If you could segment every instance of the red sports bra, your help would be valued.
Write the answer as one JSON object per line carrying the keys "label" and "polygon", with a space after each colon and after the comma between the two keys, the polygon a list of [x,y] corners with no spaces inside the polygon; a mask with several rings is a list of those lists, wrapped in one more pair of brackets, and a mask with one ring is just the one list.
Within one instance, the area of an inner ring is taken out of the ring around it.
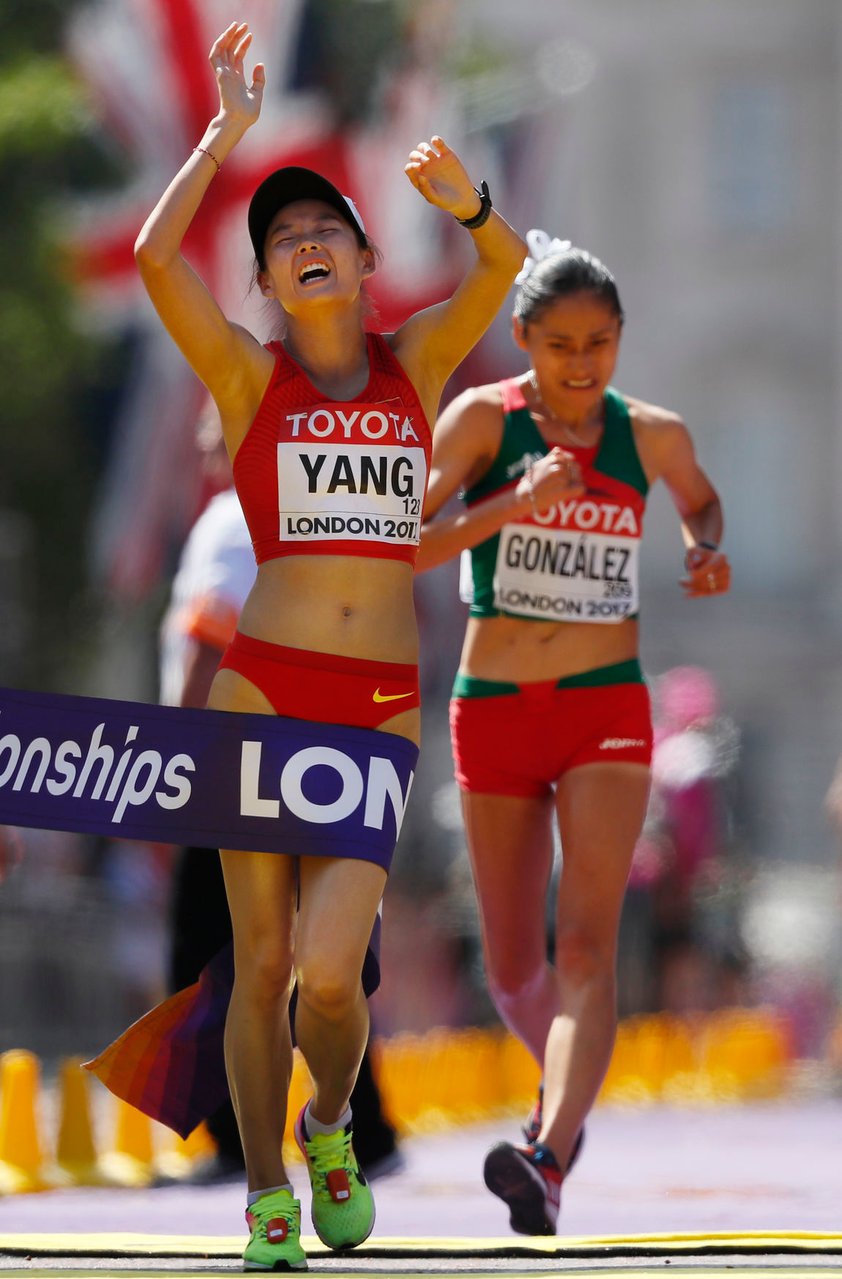
{"label": "red sports bra", "polygon": [[369,381],[360,395],[349,401],[327,401],[278,341],[266,344],[276,359],[275,369],[254,419],[236,455],[233,468],[235,484],[252,539],[257,564],[287,555],[320,554],[366,556],[416,562],[433,437],[414,387],[381,334],[368,333]]}

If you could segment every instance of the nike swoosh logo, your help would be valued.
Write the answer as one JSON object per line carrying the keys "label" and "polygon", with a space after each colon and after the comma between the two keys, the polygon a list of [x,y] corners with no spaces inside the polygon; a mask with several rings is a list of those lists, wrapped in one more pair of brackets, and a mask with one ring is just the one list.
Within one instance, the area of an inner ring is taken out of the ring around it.
{"label": "nike swoosh logo", "polygon": [[373,701],[376,703],[383,703],[402,699],[412,695],[411,691],[409,692],[399,694],[385,695],[381,694],[378,686],[373,695]]}

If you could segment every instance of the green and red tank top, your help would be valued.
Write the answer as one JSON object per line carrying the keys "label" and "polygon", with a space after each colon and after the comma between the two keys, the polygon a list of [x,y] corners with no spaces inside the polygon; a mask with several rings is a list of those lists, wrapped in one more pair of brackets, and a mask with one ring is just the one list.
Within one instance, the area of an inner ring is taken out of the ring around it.
{"label": "green and red tank top", "polygon": [[[589,448],[564,446],[578,459],[586,489],[582,496],[558,503],[546,511],[520,516],[482,543],[462,553],[460,596],[469,605],[471,616],[488,617],[506,615],[535,620],[604,623],[618,623],[637,614],[639,606],[639,553],[648,484],[635,444],[629,410],[623,397],[610,386],[604,393],[605,411],[604,429],[599,443]],[[469,508],[517,484],[531,465],[550,451],[532,418],[517,380],[502,381],[503,431],[499,451],[485,475],[462,495]]]}

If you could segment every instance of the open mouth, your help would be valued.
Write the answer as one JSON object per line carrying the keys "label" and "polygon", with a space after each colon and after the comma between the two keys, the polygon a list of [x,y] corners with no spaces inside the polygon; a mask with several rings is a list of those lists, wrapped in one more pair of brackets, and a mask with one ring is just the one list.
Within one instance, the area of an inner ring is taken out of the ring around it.
{"label": "open mouth", "polygon": [[567,379],[564,385],[572,389],[588,389],[592,387],[596,384],[595,379],[591,378],[586,379]]}
{"label": "open mouth", "polygon": [[330,275],[330,269],[328,265],[321,261],[311,261],[303,266],[298,274],[299,283],[308,284],[325,279]]}

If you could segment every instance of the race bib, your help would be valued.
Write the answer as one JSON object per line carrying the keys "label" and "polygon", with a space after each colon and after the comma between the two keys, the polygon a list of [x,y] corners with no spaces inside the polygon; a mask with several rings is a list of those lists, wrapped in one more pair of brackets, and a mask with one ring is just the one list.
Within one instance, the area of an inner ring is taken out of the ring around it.
{"label": "race bib", "polygon": [[327,405],[289,416],[283,438],[277,445],[279,536],[281,542],[351,540],[418,546],[427,477],[427,462],[424,447],[408,414],[389,410],[388,405],[365,405],[347,409]]}
{"label": "race bib", "polygon": [[638,574],[639,538],[558,527],[544,528],[529,524],[510,524],[501,530],[494,575],[494,606],[501,611],[535,619],[611,623],[618,623],[635,614],[639,607]]}

